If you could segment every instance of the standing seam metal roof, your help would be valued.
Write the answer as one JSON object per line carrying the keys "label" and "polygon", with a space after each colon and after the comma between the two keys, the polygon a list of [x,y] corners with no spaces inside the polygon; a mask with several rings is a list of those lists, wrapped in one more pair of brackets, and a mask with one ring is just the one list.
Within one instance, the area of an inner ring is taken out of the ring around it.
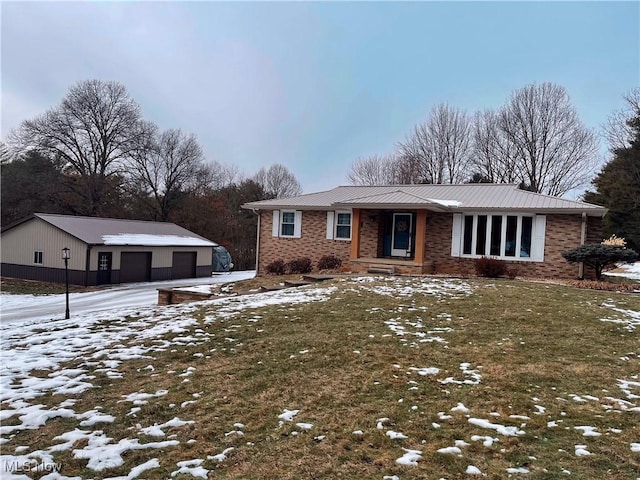
{"label": "standing seam metal roof", "polygon": [[[385,204],[379,200],[388,200],[387,204],[395,207],[404,204],[408,206],[423,205],[428,209],[450,211],[473,210],[523,210],[584,212],[600,216],[606,213],[607,209],[601,206],[540,194],[519,189],[515,184],[476,184],[440,185],[348,186],[340,186],[330,190],[288,198],[268,200],[248,203],[242,206],[249,209],[266,210],[285,208],[308,209],[324,209],[340,207],[367,208],[384,208]],[[438,201],[452,204],[448,205],[438,204]]]}

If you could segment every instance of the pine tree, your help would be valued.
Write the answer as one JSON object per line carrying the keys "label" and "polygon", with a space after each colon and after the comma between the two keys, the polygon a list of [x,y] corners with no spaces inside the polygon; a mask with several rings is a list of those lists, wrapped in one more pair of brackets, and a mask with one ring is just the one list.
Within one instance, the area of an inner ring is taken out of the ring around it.
{"label": "pine tree", "polygon": [[610,210],[605,217],[603,226],[605,238],[613,234],[626,239],[628,247],[640,252],[640,110],[637,110],[632,118],[626,122],[633,132],[633,138],[629,139],[628,146],[613,150],[614,157],[604,166],[602,170],[592,182],[597,190],[585,193],[585,201],[605,206]]}

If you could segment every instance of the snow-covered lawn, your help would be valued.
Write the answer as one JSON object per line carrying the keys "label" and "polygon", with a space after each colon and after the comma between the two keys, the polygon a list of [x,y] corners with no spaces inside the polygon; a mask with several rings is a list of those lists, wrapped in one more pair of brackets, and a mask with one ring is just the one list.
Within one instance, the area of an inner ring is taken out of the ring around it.
{"label": "snow-covered lawn", "polygon": [[562,289],[546,285],[410,278],[358,277],[314,286],[165,307],[136,307],[34,322],[10,323],[1,326],[2,367],[0,378],[0,466],[2,479],[137,478],[295,478],[299,468],[305,476],[356,478],[458,478],[463,475],[524,476],[534,472],[593,479],[614,468],[613,478],[628,478],[640,465],[640,403],[638,321],[640,306],[639,296]]}

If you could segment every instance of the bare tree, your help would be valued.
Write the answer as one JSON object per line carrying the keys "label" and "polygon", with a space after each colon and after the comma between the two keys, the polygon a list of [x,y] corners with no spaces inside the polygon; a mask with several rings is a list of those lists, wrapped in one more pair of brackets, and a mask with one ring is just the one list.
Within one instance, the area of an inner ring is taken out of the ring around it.
{"label": "bare tree", "polygon": [[398,183],[397,173],[398,167],[398,159],[393,155],[387,155],[383,156],[376,155],[366,158],[360,158],[354,161],[347,176],[349,183],[353,185],[389,185]]}
{"label": "bare tree", "polygon": [[483,181],[491,183],[516,183],[521,181],[517,174],[515,148],[499,127],[499,118],[497,112],[490,110],[486,110],[475,114],[472,125],[473,158],[472,163],[475,174]]}
{"label": "bare tree", "polygon": [[415,126],[413,132],[402,142],[398,146],[398,155],[405,165],[418,165],[422,181],[428,183],[458,183],[463,181],[469,176],[468,167],[471,153],[470,122],[465,112],[445,104],[441,104],[432,109],[426,122]]}
{"label": "bare tree", "polygon": [[21,150],[34,149],[46,155],[62,158],[67,162],[69,169],[81,178],[87,203],[87,214],[99,213],[103,197],[108,184],[107,177],[117,173],[123,161],[129,159],[137,144],[135,137],[139,134],[140,112],[139,106],[128,94],[125,87],[119,83],[96,80],[89,80],[77,84],[71,88],[61,103],[35,119],[25,121],[10,134],[10,141]]}
{"label": "bare tree", "polygon": [[207,178],[203,152],[194,135],[185,135],[180,129],[173,129],[160,133],[148,126],[147,130],[150,134],[146,140],[132,160],[129,172],[130,182],[138,192],[143,200],[150,208],[156,220],[167,221],[170,214],[180,201],[182,195],[198,188]]}
{"label": "bare tree", "polygon": [[224,164],[217,161],[213,161],[208,163],[202,173],[204,175],[204,179],[200,183],[210,190],[215,191],[231,186],[233,184],[239,183],[244,180],[237,166],[228,164]]}
{"label": "bare tree", "polygon": [[514,150],[518,175],[524,185],[532,191],[558,196],[588,183],[595,169],[598,144],[596,135],[582,124],[570,102],[567,92],[563,87],[550,83],[544,83],[539,85],[533,84],[513,92],[506,105],[502,107],[498,114],[499,129]]}
{"label": "bare tree", "polygon": [[301,185],[292,173],[283,164],[274,164],[267,169],[263,167],[254,175],[253,180],[260,185],[265,192],[272,198],[279,198],[295,196],[302,193]]}
{"label": "bare tree", "polygon": [[628,147],[635,134],[633,127],[629,122],[629,119],[640,116],[640,87],[636,87],[623,96],[625,103],[624,107],[615,111],[609,116],[605,125],[603,125],[603,135],[609,146],[610,151]]}

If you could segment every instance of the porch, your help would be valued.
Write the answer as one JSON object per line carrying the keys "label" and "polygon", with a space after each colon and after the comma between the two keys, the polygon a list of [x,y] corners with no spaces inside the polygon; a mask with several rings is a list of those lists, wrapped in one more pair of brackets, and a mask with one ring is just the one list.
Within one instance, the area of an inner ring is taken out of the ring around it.
{"label": "porch", "polygon": [[352,213],[352,234],[350,254],[347,264],[352,271],[362,272],[378,270],[382,273],[393,273],[416,274],[431,273],[431,262],[425,260],[425,245],[428,211],[424,209],[417,210],[363,209],[353,208]]}

